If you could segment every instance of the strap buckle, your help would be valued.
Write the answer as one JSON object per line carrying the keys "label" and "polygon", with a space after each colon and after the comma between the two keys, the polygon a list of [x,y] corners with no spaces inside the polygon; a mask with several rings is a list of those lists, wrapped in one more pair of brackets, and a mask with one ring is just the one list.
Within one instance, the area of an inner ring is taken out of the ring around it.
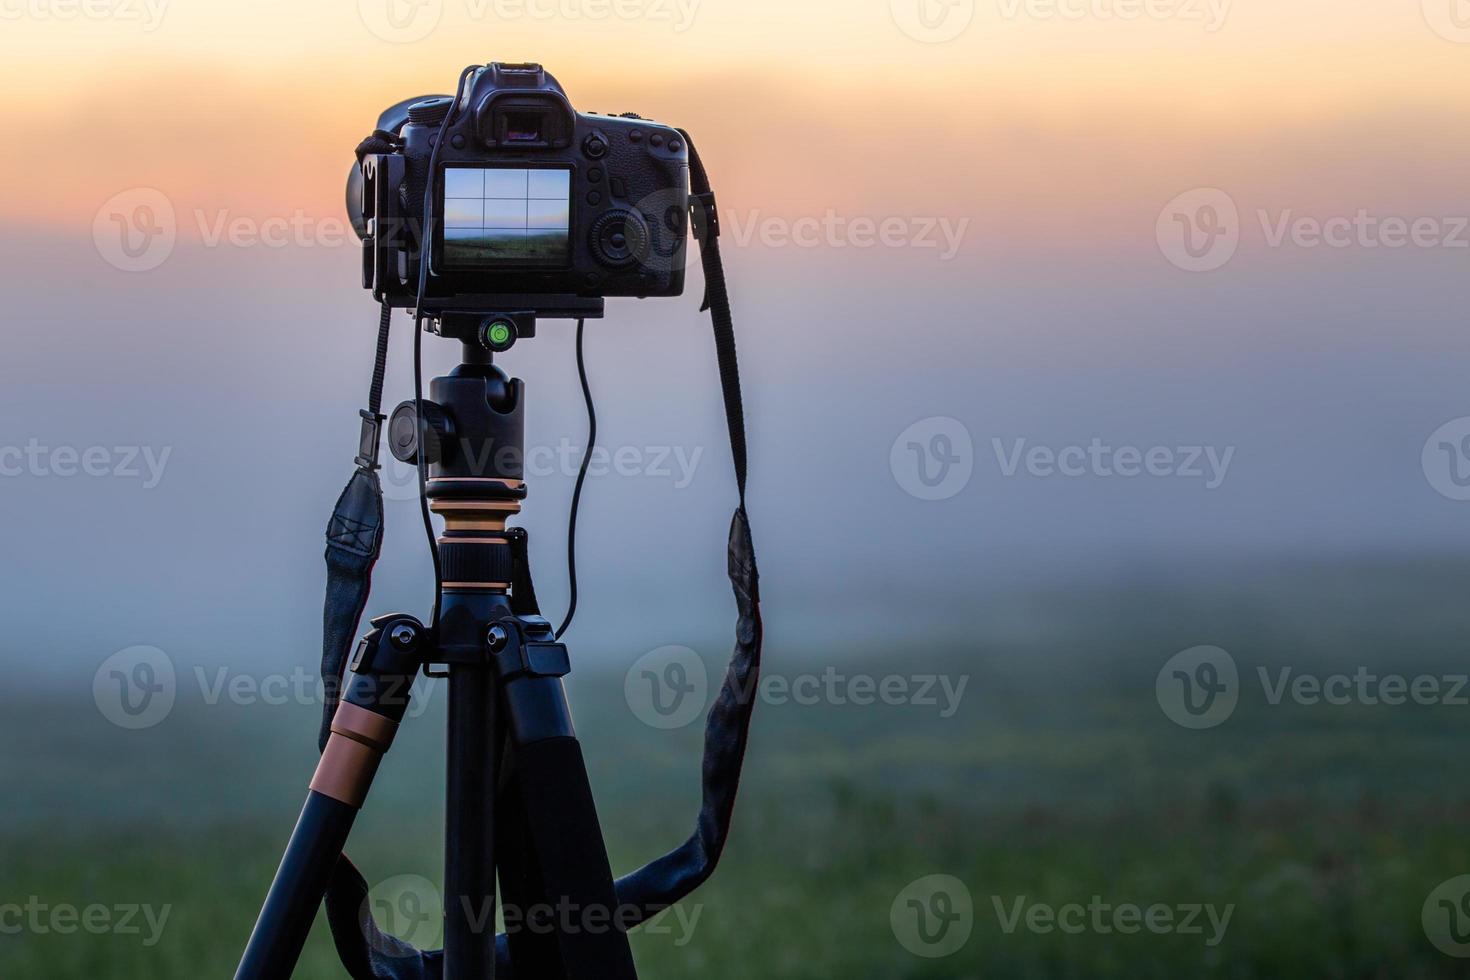
{"label": "strap buckle", "polygon": [[359,454],[355,460],[356,465],[366,470],[376,470],[380,468],[379,459],[382,427],[387,416],[361,409],[359,413],[362,420],[359,449]]}
{"label": "strap buckle", "polygon": [[716,199],[713,191],[690,194],[690,207],[696,237],[703,243],[719,237],[719,220]]}

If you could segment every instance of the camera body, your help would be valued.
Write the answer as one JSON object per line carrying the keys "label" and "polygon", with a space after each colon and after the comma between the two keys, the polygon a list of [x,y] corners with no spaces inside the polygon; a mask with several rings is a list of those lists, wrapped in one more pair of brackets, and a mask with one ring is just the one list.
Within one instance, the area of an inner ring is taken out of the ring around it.
{"label": "camera body", "polygon": [[[390,152],[364,153],[349,188],[349,209],[363,241],[363,286],[395,308],[416,305],[423,249],[429,249],[429,271],[421,312],[446,321],[468,321],[487,314],[534,316],[600,316],[604,297],[677,296],[683,291],[689,218],[689,150],[679,130],[635,116],[576,112],[558,82],[540,66],[493,63],[471,72],[457,108],[452,97],[428,98],[385,114],[379,126],[397,133]],[[432,217],[425,223],[425,191],[432,193]],[[453,108],[453,118],[436,149],[441,126]]]}

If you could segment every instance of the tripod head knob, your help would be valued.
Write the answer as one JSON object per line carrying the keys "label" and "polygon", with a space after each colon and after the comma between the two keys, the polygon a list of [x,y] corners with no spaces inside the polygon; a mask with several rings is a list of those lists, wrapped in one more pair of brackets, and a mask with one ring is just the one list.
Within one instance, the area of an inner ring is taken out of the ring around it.
{"label": "tripod head knob", "polygon": [[422,401],[423,417],[421,425],[415,400],[406,400],[396,407],[390,418],[388,430],[388,443],[393,456],[404,464],[417,465],[421,452],[424,463],[430,465],[441,462],[444,457],[444,447],[454,434],[453,424],[441,406],[429,400]]}

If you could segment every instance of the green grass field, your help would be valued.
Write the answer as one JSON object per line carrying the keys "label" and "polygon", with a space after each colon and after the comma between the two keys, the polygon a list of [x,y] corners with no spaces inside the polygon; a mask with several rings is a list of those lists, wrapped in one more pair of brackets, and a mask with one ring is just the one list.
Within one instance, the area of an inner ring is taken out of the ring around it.
{"label": "green grass field", "polygon": [[[969,676],[961,708],[949,719],[922,705],[762,704],[734,841],[714,882],[655,930],[634,935],[645,978],[1105,978],[1254,977],[1409,978],[1462,976],[1464,966],[1429,941],[1420,913],[1439,884],[1470,870],[1470,793],[1459,777],[1470,734],[1466,705],[1270,704],[1255,669],[1352,673],[1358,666],[1410,675],[1463,673],[1470,566],[1424,562],[1288,568],[1189,580],[1025,591],[970,604],[975,640],[883,657],[862,650],[830,659],[769,640],[769,669],[788,678],[838,664],[845,673]],[[0,978],[192,978],[230,975],[292,821],[314,756],[311,708],[180,703],[160,726],[135,733],[113,728],[93,707],[89,677],[74,690],[4,695],[6,804],[0,808],[0,904],[82,909],[100,904],[115,925],[124,905],[169,909],[160,929],[63,931],[0,917]],[[682,840],[697,808],[698,726],[666,733],[643,726],[625,706],[621,671],[577,671],[571,686],[616,867],[625,870]],[[442,715],[436,705],[409,725],[386,763],[350,847],[372,882],[440,882]],[[1170,722],[1155,699],[1155,675],[1174,652],[1205,642],[1228,649],[1241,666],[1240,706],[1223,726],[1191,732]],[[910,883],[935,874],[959,880],[973,905],[973,933],[953,956],[926,959],[904,947],[889,913]],[[1075,934],[1009,922],[1015,908],[1086,906],[1094,903],[1232,909],[1223,935],[1085,927]],[[298,977],[343,976],[320,922]]]}

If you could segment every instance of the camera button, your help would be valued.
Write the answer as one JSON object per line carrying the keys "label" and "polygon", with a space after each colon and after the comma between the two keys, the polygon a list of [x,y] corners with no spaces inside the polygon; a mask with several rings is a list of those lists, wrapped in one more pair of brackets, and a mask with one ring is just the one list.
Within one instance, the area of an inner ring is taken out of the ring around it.
{"label": "camera button", "polygon": [[599,133],[593,133],[584,140],[582,149],[586,156],[592,159],[600,159],[606,155],[609,149],[606,139]]}
{"label": "camera button", "polygon": [[600,168],[594,168],[588,171],[588,180],[592,183],[596,184],[602,181],[604,174]]}
{"label": "camera button", "polygon": [[642,142],[644,135],[643,131],[639,129],[634,129],[629,132],[628,137],[629,141],[636,144]]}
{"label": "camera button", "polygon": [[663,135],[658,133],[653,133],[649,139],[650,143],[654,146],[661,146],[664,141]]}
{"label": "camera button", "polygon": [[602,197],[601,193],[597,191],[591,191],[586,196],[586,200],[589,205],[597,205],[601,203]]}

